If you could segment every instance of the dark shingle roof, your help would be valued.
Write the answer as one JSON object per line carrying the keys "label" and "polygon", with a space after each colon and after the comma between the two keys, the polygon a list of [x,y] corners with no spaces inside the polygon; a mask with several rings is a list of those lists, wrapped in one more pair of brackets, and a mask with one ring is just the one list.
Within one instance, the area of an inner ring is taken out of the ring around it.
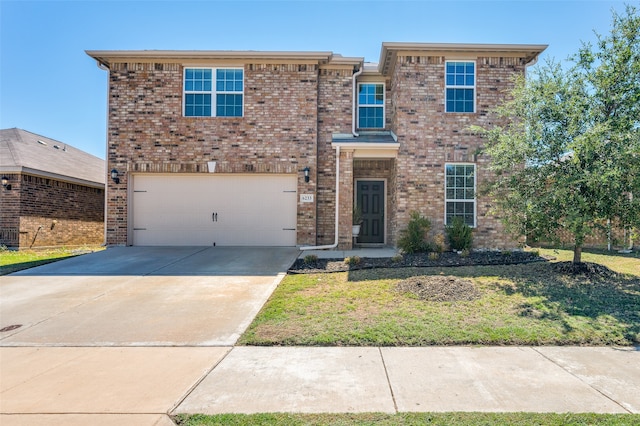
{"label": "dark shingle roof", "polygon": [[0,172],[4,173],[17,172],[39,174],[77,183],[91,184],[95,186],[102,186],[105,182],[105,161],[88,153],[73,147],[65,143],[17,128],[0,130]]}

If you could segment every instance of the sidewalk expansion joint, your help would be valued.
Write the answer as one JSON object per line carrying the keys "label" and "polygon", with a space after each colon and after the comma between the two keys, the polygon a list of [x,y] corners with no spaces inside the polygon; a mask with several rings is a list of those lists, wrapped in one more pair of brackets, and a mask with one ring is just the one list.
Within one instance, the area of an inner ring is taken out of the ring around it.
{"label": "sidewalk expansion joint", "polygon": [[382,348],[378,347],[379,352],[382,363],[384,370],[386,379],[388,384],[394,407],[395,413],[399,412],[394,392],[390,380],[384,357],[382,353]]}
{"label": "sidewalk expansion joint", "polygon": [[195,381],[195,383],[186,391],[182,397],[177,400],[175,404],[165,413],[162,414],[172,415],[172,414],[182,403],[200,384],[207,377],[208,377],[217,366],[226,359],[226,357],[230,354],[234,347],[233,345],[224,355],[224,356],[215,363],[201,375],[201,377]]}
{"label": "sidewalk expansion joint", "polygon": [[604,397],[623,409],[626,412],[630,414],[634,414],[634,412],[630,410],[622,404],[605,393],[596,387],[587,382],[582,378],[574,373],[570,371],[558,363],[553,359],[547,356],[538,350],[534,347],[531,347],[531,349],[564,371],[577,379]]}

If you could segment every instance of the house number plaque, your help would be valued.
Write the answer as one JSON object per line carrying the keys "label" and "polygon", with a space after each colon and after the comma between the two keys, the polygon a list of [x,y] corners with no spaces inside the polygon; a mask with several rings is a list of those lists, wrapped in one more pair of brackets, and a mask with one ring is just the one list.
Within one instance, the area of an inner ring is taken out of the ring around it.
{"label": "house number plaque", "polygon": [[303,203],[312,203],[314,200],[314,194],[300,194],[300,202]]}

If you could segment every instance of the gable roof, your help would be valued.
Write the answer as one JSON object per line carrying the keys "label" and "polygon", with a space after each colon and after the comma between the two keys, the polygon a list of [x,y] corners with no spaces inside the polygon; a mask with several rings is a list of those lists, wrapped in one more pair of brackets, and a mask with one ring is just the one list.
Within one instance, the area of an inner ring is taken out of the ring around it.
{"label": "gable roof", "polygon": [[17,128],[10,129],[0,129],[0,173],[26,173],[94,187],[104,187],[106,170],[105,161],[88,153],[73,147],[65,143]]}

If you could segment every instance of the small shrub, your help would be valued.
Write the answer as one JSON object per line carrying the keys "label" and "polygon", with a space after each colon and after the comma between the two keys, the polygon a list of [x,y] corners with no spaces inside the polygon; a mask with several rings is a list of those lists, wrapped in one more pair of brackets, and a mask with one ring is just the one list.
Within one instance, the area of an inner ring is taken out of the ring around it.
{"label": "small shrub", "polygon": [[398,263],[402,262],[403,258],[404,257],[400,254],[397,254],[391,258],[392,262],[397,263]]}
{"label": "small shrub", "polygon": [[501,252],[502,256],[508,257],[512,255],[512,252],[509,250],[502,250]]}
{"label": "small shrub", "polygon": [[303,260],[305,264],[309,265],[310,264],[314,264],[318,261],[318,257],[317,255],[309,254],[311,255],[306,255]]}
{"label": "small shrub", "polygon": [[451,249],[458,251],[471,249],[473,239],[472,228],[467,225],[461,217],[454,217],[451,224],[446,226],[447,239]]}
{"label": "small shrub", "polygon": [[469,257],[470,253],[470,250],[465,248],[460,252],[460,256],[464,258],[465,258]]}
{"label": "small shrub", "polygon": [[433,248],[435,252],[440,253],[444,252],[445,246],[445,236],[441,233],[440,233],[435,236],[433,240],[434,242],[434,246]]}
{"label": "small shrub", "polygon": [[440,256],[440,253],[433,251],[435,252],[429,252],[428,257],[429,260],[438,260]]}
{"label": "small shrub", "polygon": [[344,259],[344,263],[348,265],[353,266],[357,265],[361,262],[361,258],[358,256],[351,256],[353,257],[348,257]]}
{"label": "small shrub", "polygon": [[429,219],[423,216],[418,211],[412,211],[410,214],[410,219],[406,229],[402,230],[398,242],[398,247],[405,253],[427,252],[430,246],[424,237],[431,227],[431,223]]}

